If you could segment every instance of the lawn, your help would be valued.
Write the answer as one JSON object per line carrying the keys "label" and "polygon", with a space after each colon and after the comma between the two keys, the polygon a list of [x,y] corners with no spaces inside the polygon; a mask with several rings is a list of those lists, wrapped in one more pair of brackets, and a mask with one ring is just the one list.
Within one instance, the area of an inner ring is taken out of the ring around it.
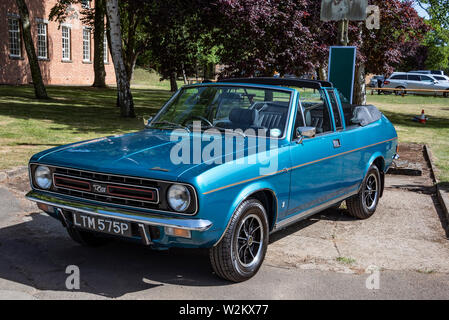
{"label": "lawn", "polygon": [[[430,96],[420,96],[408,95],[404,97],[392,95],[367,95],[368,103],[376,105],[394,124],[399,137],[399,142],[412,142],[430,145],[434,157],[436,161],[437,171],[437,175],[441,182],[447,184],[449,183],[449,98],[436,97]],[[420,114],[423,108],[426,115],[429,119],[426,124],[421,124],[412,120],[413,117]]]}
{"label": "lawn", "polygon": [[[155,113],[171,95],[168,81],[160,82],[157,74],[138,70],[134,78],[132,90],[138,119],[123,119],[119,117],[119,110],[114,106],[116,97],[115,88],[97,89],[86,87],[47,87],[51,99],[46,101],[35,100],[32,86],[0,86],[0,170],[26,164],[31,155],[37,152],[54,146],[96,137],[139,130],[143,128],[143,118]],[[380,95],[368,95],[368,102],[376,105],[393,121],[398,132],[400,142],[413,142],[429,144],[436,159],[439,177],[442,182],[449,183],[449,99],[435,97]],[[424,125],[412,121],[413,116],[420,114],[423,108],[430,120]]]}

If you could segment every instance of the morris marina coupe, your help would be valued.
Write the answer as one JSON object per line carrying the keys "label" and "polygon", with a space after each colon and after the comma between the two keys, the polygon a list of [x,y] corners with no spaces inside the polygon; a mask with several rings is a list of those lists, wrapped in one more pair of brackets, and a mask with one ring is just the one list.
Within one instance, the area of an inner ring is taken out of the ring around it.
{"label": "morris marina coupe", "polygon": [[384,176],[397,154],[397,134],[391,122],[373,106],[354,106],[345,103],[330,82],[295,79],[265,78],[246,78],[184,86],[173,96],[147,124],[142,131],[96,139],[53,148],[34,155],[28,164],[32,190],[27,195],[28,199],[37,202],[39,208],[60,221],[74,240],[84,245],[96,246],[113,238],[137,241],[156,249],[175,247],[194,248],[209,248],[212,267],[218,276],[231,281],[243,281],[255,275],[263,262],[271,233],[346,200],[347,210],[355,218],[366,219],[374,213],[384,188]]}

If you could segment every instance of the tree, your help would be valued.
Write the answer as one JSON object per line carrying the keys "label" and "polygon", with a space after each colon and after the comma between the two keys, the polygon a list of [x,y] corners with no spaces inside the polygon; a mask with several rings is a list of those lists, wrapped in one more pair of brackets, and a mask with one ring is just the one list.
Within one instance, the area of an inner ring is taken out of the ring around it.
{"label": "tree", "polygon": [[[247,76],[264,75],[272,75],[275,70],[282,74],[291,73],[299,76],[317,70],[324,76],[328,58],[329,46],[338,44],[338,22],[320,22],[321,0],[287,0],[271,1],[249,0],[215,0],[208,11],[212,18],[216,42],[222,44],[220,55],[222,62],[228,66],[225,71],[229,75],[243,75]],[[368,30],[362,22],[349,22],[349,45],[358,47],[354,103],[363,103],[366,95],[364,88],[365,73],[390,74],[407,54],[403,48],[412,42],[419,43],[429,28],[413,9],[411,1],[389,0],[371,0],[370,4],[379,5],[381,13],[381,28],[377,30]]]}
{"label": "tree", "polygon": [[48,97],[45,86],[43,82],[42,76],[32,37],[30,27],[31,29],[31,21],[30,21],[28,8],[24,0],[15,0],[20,14],[23,33],[23,38],[31,71],[35,93],[36,99],[48,99]]}
{"label": "tree", "polygon": [[121,117],[135,117],[134,105],[127,73],[123,57],[123,52],[120,17],[118,0],[106,0],[106,8],[110,31],[110,45],[117,83],[117,104],[121,111]]}
{"label": "tree", "polygon": [[104,47],[105,27],[105,0],[95,0],[94,26],[94,72],[95,76],[94,80],[93,87],[106,87],[105,77],[106,77],[104,62],[105,49]]}
{"label": "tree", "polygon": [[157,70],[161,75],[161,79],[170,79],[171,91],[177,91],[177,81],[178,75],[193,72],[200,61],[200,56],[204,57],[207,53],[206,47],[202,42],[208,33],[202,23],[201,17],[202,9],[208,5],[208,1],[196,0],[187,0],[183,1],[177,0],[157,0],[146,6],[144,14],[146,18],[144,27],[142,30],[148,37],[147,50],[143,59],[153,68]]}

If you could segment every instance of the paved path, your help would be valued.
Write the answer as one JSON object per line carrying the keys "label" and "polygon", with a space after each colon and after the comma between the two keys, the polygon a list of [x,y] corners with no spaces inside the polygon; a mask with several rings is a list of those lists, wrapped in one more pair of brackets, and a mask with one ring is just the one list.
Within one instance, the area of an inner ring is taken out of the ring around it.
{"label": "paved path", "polygon": [[[234,284],[219,280],[212,272],[208,263],[207,252],[198,250],[174,250],[169,253],[152,251],[144,247],[121,243],[115,243],[96,249],[82,247],[71,241],[58,221],[38,212],[34,206],[23,199],[23,192],[27,187],[12,191],[0,186],[0,298],[49,299],[73,298],[82,299],[122,298],[129,299],[311,299],[416,299],[420,298],[449,299],[449,242],[445,233],[446,221],[436,209],[431,184],[425,177],[414,177],[388,176],[386,192],[374,217],[364,221],[354,220],[344,214],[344,210],[330,210],[295,225],[272,236],[265,263],[257,275],[246,283]],[[65,270],[68,265],[78,265],[81,273],[81,290],[70,291],[65,288],[66,277]],[[380,270],[379,290],[366,289],[366,280],[370,274],[364,273],[369,265],[374,265]]]}

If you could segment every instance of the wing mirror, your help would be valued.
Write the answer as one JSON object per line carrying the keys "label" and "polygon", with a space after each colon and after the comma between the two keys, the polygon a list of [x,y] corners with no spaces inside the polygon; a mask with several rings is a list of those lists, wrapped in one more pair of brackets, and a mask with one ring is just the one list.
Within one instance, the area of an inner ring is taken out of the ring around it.
{"label": "wing mirror", "polygon": [[296,130],[296,134],[297,142],[298,144],[302,144],[304,138],[311,138],[315,137],[316,133],[316,127],[297,127]]}
{"label": "wing mirror", "polygon": [[149,117],[147,118],[149,119],[144,119],[147,117],[143,117],[144,122],[145,124],[145,128],[149,128],[150,126],[150,124],[153,119],[153,117],[151,116]]}

